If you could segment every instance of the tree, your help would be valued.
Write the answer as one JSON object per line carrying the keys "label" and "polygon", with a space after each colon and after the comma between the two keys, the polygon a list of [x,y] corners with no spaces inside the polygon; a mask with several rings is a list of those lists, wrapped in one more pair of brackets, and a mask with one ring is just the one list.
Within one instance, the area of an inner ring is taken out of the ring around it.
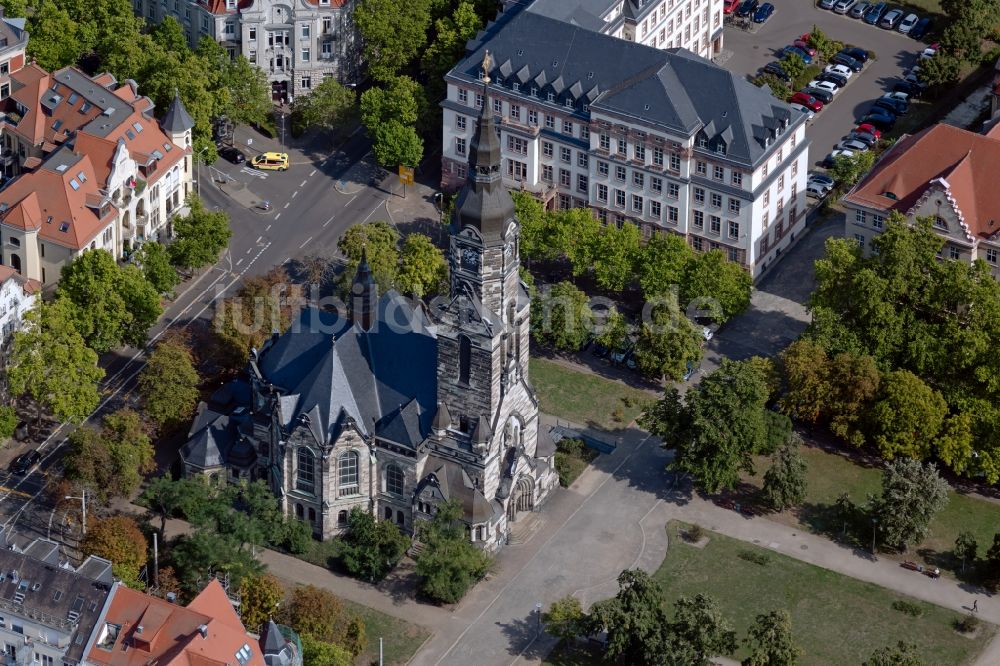
{"label": "tree", "polygon": [[424,298],[447,292],[449,273],[448,265],[443,253],[428,236],[418,233],[412,233],[404,240],[401,252],[396,284],[401,291],[416,298]]}
{"label": "tree", "polygon": [[532,337],[540,344],[558,350],[570,350],[575,351],[581,348],[589,336],[592,326],[592,316],[587,295],[571,283],[565,281],[543,289],[532,299],[531,328]]}
{"label": "tree", "polygon": [[16,410],[12,406],[4,405],[0,407],[0,444],[4,440],[11,437],[15,434],[19,420]]}
{"label": "tree", "polygon": [[519,249],[520,257],[526,261],[548,259],[552,249],[546,238],[550,217],[540,201],[529,192],[515,190],[510,193],[514,202],[515,214],[520,224],[520,238]]}
{"label": "tree", "polygon": [[753,456],[765,448],[769,439],[769,421],[765,414],[769,391],[767,375],[763,365],[744,361],[725,360],[717,370],[705,378],[697,389],[689,391],[682,401],[675,388],[667,391],[662,399],[647,409],[640,418],[640,425],[663,440],[665,446],[677,449],[675,457],[669,468],[691,474],[700,488],[712,494],[722,488],[733,488],[738,483],[742,472],[754,473]]}
{"label": "tree", "polygon": [[303,663],[312,666],[354,666],[354,657],[351,652],[336,644],[322,641],[309,634],[300,634],[303,653]]}
{"label": "tree", "polygon": [[942,396],[910,371],[900,370],[884,374],[880,386],[879,395],[870,416],[872,422],[871,429],[874,441],[883,457],[890,460],[900,455],[922,460],[929,456],[947,415],[947,406]]}
{"label": "tree", "polygon": [[374,278],[381,291],[386,291],[394,285],[399,264],[399,234],[393,226],[386,222],[382,220],[357,224],[348,228],[338,241],[337,246],[347,261],[343,275],[348,288],[355,275],[363,253],[364,252]]}
{"label": "tree", "polygon": [[229,215],[222,210],[214,211],[206,210],[200,198],[195,195],[189,195],[188,204],[190,211],[187,216],[174,218],[173,223],[176,238],[169,248],[172,263],[176,266],[187,269],[197,269],[214,264],[219,259],[219,255],[228,245],[232,232],[229,226]]}
{"label": "tree", "polygon": [[131,495],[141,484],[143,476],[154,468],[154,450],[140,416],[132,410],[125,408],[107,416],[101,429],[86,425],[72,432],[68,438],[69,449],[64,458],[65,477],[81,484],[100,501]]}
{"label": "tree", "polygon": [[669,623],[662,590],[657,582],[642,570],[623,570],[618,578],[619,590],[616,597],[595,603],[591,610],[592,634],[607,631],[607,645],[605,657],[609,662],[642,666],[658,666],[666,661],[667,649],[667,630]]}
{"label": "tree", "polygon": [[851,187],[874,166],[875,155],[874,151],[863,151],[849,155],[840,155],[834,158],[833,164],[829,171],[831,177],[843,187]]}
{"label": "tree", "polygon": [[373,583],[384,578],[398,562],[410,545],[410,541],[391,520],[376,521],[371,513],[355,507],[349,513],[347,534],[342,538],[343,545],[340,552],[340,558],[349,572],[353,575]]}
{"label": "tree", "polygon": [[978,544],[974,534],[968,531],[963,531],[957,536],[953,550],[953,555],[962,561],[962,571],[964,571],[968,562],[976,563],[978,555]]}
{"label": "tree", "polygon": [[680,597],[673,603],[674,617],[667,627],[667,651],[670,663],[698,666],[712,666],[711,658],[721,654],[727,654],[735,651],[738,646],[735,633],[730,624],[723,616],[716,602],[703,594],[697,594],[694,598]]}
{"label": "tree", "polygon": [[[638,226],[626,222],[620,228],[612,224],[604,225],[596,235],[591,253],[592,260],[591,264],[597,286],[610,291],[623,291],[635,275],[635,263],[639,255],[640,237]],[[589,215],[589,211],[584,212]]]}
{"label": "tree", "polygon": [[148,506],[157,513],[160,519],[159,531],[161,539],[165,538],[166,519],[179,514],[196,525],[204,524],[198,514],[208,508],[211,500],[209,486],[200,478],[188,478],[175,481],[168,476],[159,476],[149,481],[142,496]]}
{"label": "tree", "polygon": [[817,423],[826,416],[827,403],[831,390],[828,374],[829,357],[823,348],[809,339],[799,339],[782,351],[779,357],[781,370],[788,388],[779,401],[779,406],[784,413],[806,423]]}
{"label": "tree", "polygon": [[191,353],[181,339],[168,339],[159,343],[147,359],[146,364],[139,377],[139,392],[142,399],[145,413],[160,427],[175,425],[188,418],[193,412],[198,400],[200,378],[194,365]]}
{"label": "tree", "polygon": [[917,75],[920,80],[929,86],[944,87],[958,82],[961,76],[962,59],[951,53],[940,51],[935,57],[921,60],[921,69]]}
{"label": "tree", "polygon": [[676,294],[658,297],[663,302],[650,311],[650,320],[642,323],[636,344],[636,361],[641,372],[649,378],[658,378],[665,377],[677,381],[681,379],[689,367],[693,367],[702,357],[702,335],[699,327],[692,323],[681,311],[676,299]]}
{"label": "tree", "polygon": [[407,126],[416,126],[428,108],[427,97],[421,85],[411,78],[404,76],[395,76],[378,86],[368,89],[361,95],[360,106],[361,121],[370,132],[374,132],[379,126],[391,121],[396,121]]}
{"label": "tree", "polygon": [[281,583],[274,575],[268,573],[259,575],[251,575],[244,578],[240,586],[240,605],[239,609],[241,620],[247,629],[253,632],[258,633],[266,622],[273,616],[280,603],[284,598],[284,589]]}
{"label": "tree", "polygon": [[829,426],[832,432],[849,443],[859,446],[865,442],[865,436],[862,430],[865,415],[869,412],[881,382],[881,376],[874,358],[868,355],[860,356],[845,352],[832,357],[828,365],[828,377],[830,384],[830,393],[827,399],[827,404],[829,415]]}
{"label": "tree", "polygon": [[31,36],[28,52],[38,65],[48,71],[52,72],[74,63],[85,50],[77,35],[79,26],[68,13],[53,0],[41,0],[35,7],[26,26]]}
{"label": "tree", "polygon": [[549,607],[548,611],[542,614],[541,620],[547,633],[569,643],[585,632],[585,616],[580,601],[574,596],[568,595],[553,602]]}
{"label": "tree", "polygon": [[644,297],[649,300],[656,296],[670,293],[673,288],[679,289],[687,265],[694,260],[695,255],[683,236],[676,234],[654,234],[640,251],[640,257],[636,264],[639,275],[639,281]]}
{"label": "tree", "polygon": [[[273,108],[271,97],[271,89],[265,72],[241,54],[231,59],[218,42],[210,38],[203,38],[199,46],[199,54],[204,56],[203,45],[212,44],[215,55],[212,59],[221,73],[219,84],[228,95],[224,108],[219,110],[233,122],[248,124],[262,124],[269,121]],[[306,98],[316,94],[316,90],[324,90],[327,85],[336,80],[331,78],[323,81]]]}
{"label": "tree", "polygon": [[925,666],[925,663],[920,659],[916,645],[899,641],[896,646],[883,647],[878,649],[864,662],[862,666]]}
{"label": "tree", "polygon": [[[959,2],[955,0],[942,0],[941,5],[942,12],[951,19],[942,36],[941,43],[946,53],[952,53],[969,62],[978,64],[982,50],[982,41],[1000,18],[1000,10],[990,0],[972,0],[968,2]],[[942,54],[929,60],[936,60]]]}
{"label": "tree", "polygon": [[751,653],[741,662],[741,666],[794,666],[803,652],[796,646],[793,639],[790,614],[783,609],[763,614],[758,614],[749,628],[744,643]]}
{"label": "tree", "polygon": [[75,328],[82,334],[91,348],[101,353],[123,344],[138,348],[145,344],[148,331],[162,312],[157,291],[138,267],[131,265],[119,266],[109,251],[98,249],[84,252],[62,268],[57,297],[67,299],[76,307],[72,310],[76,323]]}
{"label": "tree", "polygon": [[361,35],[364,46],[363,57],[367,64],[369,73],[376,81],[385,81],[406,68],[418,55],[425,46],[431,25],[430,0],[418,0],[402,3],[391,0],[361,0],[354,10],[354,21]]}
{"label": "tree", "polygon": [[98,356],[87,344],[76,328],[74,306],[64,298],[51,303],[39,303],[25,315],[26,329],[15,333],[7,371],[10,394],[20,396],[29,395],[40,408],[49,411],[56,420],[80,423],[99,405],[100,397],[97,384],[104,375],[104,371],[97,366]]}
{"label": "tree", "polygon": [[616,350],[624,348],[632,332],[632,328],[625,317],[615,307],[611,307],[608,311],[603,323],[599,328],[600,333],[596,336],[595,341],[610,350]]}
{"label": "tree", "polygon": [[232,585],[239,586],[244,578],[261,574],[265,567],[257,560],[249,549],[241,549],[237,539],[230,535],[222,534],[210,529],[196,529],[194,532],[180,536],[171,549],[170,555],[172,563],[180,577],[180,585],[187,594],[196,594],[204,584],[204,579],[217,574],[228,575]]}
{"label": "tree", "polygon": [[309,127],[319,127],[331,130],[338,130],[343,128],[355,118],[357,99],[354,89],[344,86],[335,78],[331,77],[324,80],[307,95],[296,96],[292,106],[292,121],[299,131]]}
{"label": "tree", "polygon": [[742,312],[749,306],[752,283],[752,275],[737,263],[728,261],[720,250],[712,250],[705,253],[698,254],[686,265],[681,281],[681,303],[687,303],[689,308],[693,305],[701,309],[709,311],[716,322],[721,323]]}
{"label": "tree", "polygon": [[463,0],[456,5],[453,12],[436,20],[434,25],[436,37],[424,52],[422,59],[422,68],[428,82],[428,88],[433,91],[432,99],[443,98],[444,85],[443,80],[445,75],[463,56],[467,42],[473,38],[483,26],[483,22],[472,3]]}
{"label": "tree", "polygon": [[119,515],[95,521],[88,526],[87,534],[80,547],[85,555],[95,555],[111,561],[114,576],[133,589],[141,589],[145,587],[139,577],[140,572],[147,562],[147,543],[144,535],[135,520],[129,516]]}
{"label": "tree", "polygon": [[395,120],[391,120],[375,128],[373,139],[373,154],[380,165],[387,167],[393,167],[399,165],[414,167],[418,166],[423,156],[423,141],[413,127],[405,125]]}
{"label": "tree", "polygon": [[294,589],[288,603],[284,606],[282,617],[299,635],[309,635],[321,641],[343,645],[346,639],[348,627],[352,619],[339,598],[328,590],[311,585],[298,585]]}
{"label": "tree", "polygon": [[170,292],[180,282],[176,271],[170,262],[169,252],[165,246],[157,242],[146,242],[141,245],[134,255],[134,260],[141,269],[146,279],[158,293],[163,294]]}
{"label": "tree", "polygon": [[905,550],[907,546],[921,542],[926,538],[932,518],[948,504],[948,484],[940,477],[933,463],[922,464],[918,461],[905,458],[899,458],[887,464],[883,472],[881,495],[872,499],[872,513],[877,519],[885,544]]}
{"label": "tree", "polygon": [[780,62],[782,68],[792,81],[796,81],[803,73],[807,66],[802,57],[795,53],[791,53],[782,58]]}
{"label": "tree", "polygon": [[996,533],[993,538],[993,542],[986,554],[986,559],[988,567],[988,578],[992,583],[995,589],[1000,578],[1000,533]]}
{"label": "tree", "polygon": [[424,545],[416,560],[416,573],[421,576],[420,591],[429,598],[442,603],[455,603],[460,600],[471,585],[485,576],[492,562],[488,555],[474,546],[465,535],[465,529],[460,521],[463,514],[462,506],[456,501],[451,500],[439,505],[430,523],[421,526],[416,538]]}
{"label": "tree", "polygon": [[753,78],[752,83],[757,87],[762,88],[766,85],[774,98],[786,101],[792,92],[791,87],[786,83],[773,74],[765,72]]}
{"label": "tree", "polygon": [[226,300],[216,312],[215,330],[220,348],[219,355],[227,367],[238,368],[245,365],[250,349],[259,349],[274,332],[284,331],[290,323],[292,306],[285,294],[287,275],[281,267],[277,267],[264,275],[246,279],[235,296]]}
{"label": "tree", "polygon": [[765,474],[762,493],[766,503],[777,512],[799,505],[806,499],[806,476],[807,466],[805,461],[799,452],[797,441],[787,441],[778,450],[776,455],[772,457],[772,464]]}

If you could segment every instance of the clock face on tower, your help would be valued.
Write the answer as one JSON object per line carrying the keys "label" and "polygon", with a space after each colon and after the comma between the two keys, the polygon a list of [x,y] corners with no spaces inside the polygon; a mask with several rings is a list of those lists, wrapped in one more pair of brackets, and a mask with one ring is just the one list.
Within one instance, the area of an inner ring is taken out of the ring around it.
{"label": "clock face on tower", "polygon": [[461,264],[464,269],[475,271],[479,269],[480,257],[479,252],[471,248],[463,248],[460,250],[461,254]]}

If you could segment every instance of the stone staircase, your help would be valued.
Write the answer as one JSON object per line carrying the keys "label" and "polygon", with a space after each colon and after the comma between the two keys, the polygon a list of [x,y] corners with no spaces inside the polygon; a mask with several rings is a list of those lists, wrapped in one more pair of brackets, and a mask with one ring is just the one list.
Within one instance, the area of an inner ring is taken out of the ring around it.
{"label": "stone staircase", "polygon": [[531,513],[521,513],[515,522],[511,523],[510,535],[508,545],[519,545],[524,544],[531,540],[544,526],[545,522],[541,515],[532,511]]}

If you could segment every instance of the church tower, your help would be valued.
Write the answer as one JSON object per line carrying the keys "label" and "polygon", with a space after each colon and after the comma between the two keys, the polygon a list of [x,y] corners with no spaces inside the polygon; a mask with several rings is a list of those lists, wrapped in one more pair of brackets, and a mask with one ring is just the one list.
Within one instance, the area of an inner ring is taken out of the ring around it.
{"label": "church tower", "polygon": [[438,401],[447,411],[452,427],[449,434],[460,448],[472,451],[486,468],[483,488],[488,498],[496,494],[501,481],[500,460],[514,447],[533,457],[537,422],[537,404],[527,381],[530,300],[526,288],[519,279],[519,227],[512,198],[502,182],[500,143],[488,91],[493,60],[487,51],[483,64],[485,101],[471,145],[469,176],[458,196],[450,229],[450,299],[434,313],[438,322]]}

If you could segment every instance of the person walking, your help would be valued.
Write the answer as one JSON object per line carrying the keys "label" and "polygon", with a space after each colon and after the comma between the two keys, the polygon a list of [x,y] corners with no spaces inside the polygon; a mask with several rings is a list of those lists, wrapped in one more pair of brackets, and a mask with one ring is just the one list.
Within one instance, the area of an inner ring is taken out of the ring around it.
{"label": "person walking", "polygon": [[978,612],[978,599],[974,599],[974,602],[972,608],[972,612]]}

